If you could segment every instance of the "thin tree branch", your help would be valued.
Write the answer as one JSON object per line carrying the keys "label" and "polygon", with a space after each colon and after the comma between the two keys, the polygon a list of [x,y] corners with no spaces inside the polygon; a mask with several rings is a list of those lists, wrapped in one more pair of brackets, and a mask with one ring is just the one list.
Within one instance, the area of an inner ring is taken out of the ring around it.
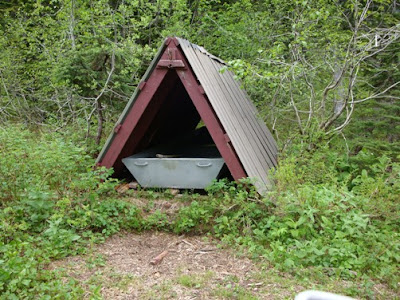
{"label": "thin tree branch", "polygon": [[[363,99],[352,101],[351,104],[361,103],[375,98],[378,98],[387,97],[382,95],[384,94],[396,86],[400,84],[400,81],[393,84],[381,92],[377,93],[374,94],[370,96]],[[391,96],[386,96],[389,97]],[[397,97],[392,97],[395,98]]]}

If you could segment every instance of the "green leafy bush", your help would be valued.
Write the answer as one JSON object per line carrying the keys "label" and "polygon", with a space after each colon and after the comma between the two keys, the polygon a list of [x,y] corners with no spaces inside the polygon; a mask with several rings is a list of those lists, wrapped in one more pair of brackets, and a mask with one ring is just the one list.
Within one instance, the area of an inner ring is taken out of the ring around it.
{"label": "green leafy bush", "polygon": [[[275,188],[264,197],[258,195],[248,179],[237,183],[224,180],[215,182],[207,189],[208,196],[190,197],[191,202],[184,206],[172,217],[159,210],[142,217],[142,212],[132,204],[119,198],[115,191],[115,180],[109,179],[110,170],[92,168],[94,161],[83,149],[56,133],[36,133],[20,127],[0,130],[0,186],[0,292],[7,298],[80,298],[83,292],[74,280],[64,283],[58,275],[46,268],[49,261],[85,251],[88,243],[102,241],[108,236],[122,229],[138,230],[149,229],[173,231],[177,233],[207,233],[239,247],[256,257],[263,259],[287,272],[312,267],[328,274],[345,278],[378,279],[396,288],[399,280],[400,246],[399,226],[400,164],[384,156],[378,157],[364,151],[349,157],[323,147],[311,151],[292,148],[292,153],[281,159],[279,167],[274,174]],[[151,190],[147,195],[151,199],[156,199],[161,195]]]}
{"label": "green leafy bush", "polygon": [[[262,199],[244,182],[239,184],[222,181],[216,182],[208,188],[209,198],[202,201],[195,201],[180,211],[174,223],[176,232],[211,232],[216,236],[229,243],[241,246],[256,257],[262,257],[286,271],[318,266],[324,272],[347,278],[376,278],[390,284],[395,288],[400,277],[398,266],[400,262],[399,207],[399,164],[392,162],[386,157],[379,158],[365,170],[360,158],[358,163],[347,161],[348,174],[341,179],[339,175],[343,168],[345,158],[334,153],[329,154],[323,149],[308,157],[304,155],[299,158],[289,157],[281,161],[275,176],[277,187]],[[323,178],[315,175],[316,168],[331,172]]]}
{"label": "green leafy bush", "polygon": [[88,242],[99,241],[123,228],[140,229],[142,225],[142,220],[136,207],[126,202],[117,199],[114,189],[115,180],[107,179],[111,171],[103,169],[93,169],[94,160],[86,154],[85,150],[71,142],[66,142],[64,137],[56,133],[35,133],[21,127],[10,127],[0,130],[0,149],[2,154],[0,158],[0,231],[0,294],[9,299],[34,298],[69,298],[73,299],[80,298],[83,292],[72,279],[66,284],[59,279],[57,274],[46,269],[46,265],[53,259],[57,259],[84,251]]}

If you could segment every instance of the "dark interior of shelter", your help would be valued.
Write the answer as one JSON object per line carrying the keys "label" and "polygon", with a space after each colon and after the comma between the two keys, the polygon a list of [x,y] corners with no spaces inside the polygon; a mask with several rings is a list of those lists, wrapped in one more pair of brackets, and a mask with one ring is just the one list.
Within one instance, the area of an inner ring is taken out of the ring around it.
{"label": "dark interior of shelter", "polygon": [[[141,117],[137,133],[133,132],[130,140],[139,140],[136,144],[132,142],[126,144],[135,145],[133,149],[125,149],[123,159],[127,157],[142,158],[166,159],[181,158],[222,158],[215,144],[187,92],[175,72],[174,72],[166,78]],[[232,181],[232,176],[224,163],[218,174],[217,179],[226,178]],[[118,177],[130,180],[136,179],[125,165]]]}

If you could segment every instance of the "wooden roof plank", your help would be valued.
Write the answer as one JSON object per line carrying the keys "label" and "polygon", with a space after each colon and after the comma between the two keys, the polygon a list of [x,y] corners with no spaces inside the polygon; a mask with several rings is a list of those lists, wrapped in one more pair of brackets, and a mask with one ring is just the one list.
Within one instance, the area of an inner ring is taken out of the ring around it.
{"label": "wooden roof plank", "polygon": [[[233,90],[229,84],[236,84],[235,88],[239,88],[241,87],[235,83],[237,82],[231,83],[229,82],[224,74],[220,75],[222,81],[226,86],[226,90],[231,96],[231,98],[235,104],[237,109],[241,110],[246,118],[247,118],[248,124],[259,149],[261,154],[263,153],[267,154],[263,156],[268,162],[268,167],[271,168],[276,166],[276,159],[273,154],[274,152],[268,138],[267,139],[266,133],[269,130],[263,130],[260,125],[260,122],[256,118],[255,114],[249,110],[247,103],[249,103],[248,98],[241,95],[233,92]],[[219,72],[221,65],[215,62],[212,62],[216,71]]]}
{"label": "wooden roof plank", "polygon": [[[249,120],[249,116],[244,114],[244,111],[242,111],[240,105],[237,105],[235,99],[229,86],[227,87],[222,80],[219,71],[216,69],[213,70],[213,63],[208,59],[204,57],[203,62],[204,66],[210,71],[207,73],[212,75],[215,81],[215,84],[219,86],[224,97],[221,101],[225,101],[221,104],[225,107],[225,106],[229,106],[231,110],[231,114],[226,116],[233,122],[231,123],[237,124],[236,129],[238,133],[238,138],[242,141],[244,145],[251,146],[251,148],[245,146],[246,152],[253,152],[253,155],[250,156],[259,172],[262,171],[269,167],[268,163],[266,162],[264,157],[261,151],[257,151],[260,146],[263,147],[257,142],[256,138],[258,137],[254,136],[254,131]],[[245,101],[247,99],[241,99]]]}
{"label": "wooden roof plank", "polygon": [[[249,108],[253,113],[255,115],[258,122],[268,138],[268,140],[270,144],[276,152],[278,149],[278,147],[276,142],[271,133],[265,124],[263,120],[259,118],[257,109],[251,102],[247,102]],[[240,88],[240,85],[237,81],[237,84],[240,89],[240,90],[243,95],[243,97],[245,97],[249,99],[249,97],[246,92],[246,91]],[[230,80],[234,81],[233,76],[229,76],[229,78]]]}
{"label": "wooden roof plank", "polygon": [[[259,170],[260,163],[258,162],[254,163],[251,159],[255,156],[254,154],[256,153],[249,153],[249,151],[252,152],[253,148],[249,146],[249,142],[245,141],[238,150],[238,155],[240,152],[240,156],[243,158],[241,159],[245,158],[244,163],[244,165],[246,165],[249,178],[250,177],[255,176],[264,178],[265,173],[263,169]],[[228,128],[225,129],[229,129],[228,130],[231,135],[231,139],[233,144],[236,143],[236,147],[241,144],[240,143],[240,139],[236,138],[237,128],[234,128],[233,135],[231,130]],[[193,50],[190,43],[187,43],[187,49],[191,50],[195,54],[196,54],[195,50]],[[201,73],[197,75],[201,82],[202,73]],[[206,76],[202,76],[207,80],[209,76],[206,75],[209,74],[205,72]],[[243,128],[239,125],[238,127],[239,131]],[[222,115],[222,119],[225,119],[226,115]],[[223,111],[219,111],[219,115],[224,112]],[[218,102],[213,105],[218,105],[219,103]],[[190,51],[188,51],[188,55],[190,55]],[[200,57],[205,57],[202,55],[200,55]],[[197,70],[195,71],[201,71],[201,69]],[[218,106],[216,108],[218,111]],[[201,63],[200,61],[200,65],[201,67]],[[220,121],[224,121],[226,120],[222,120]],[[227,126],[227,124],[224,125]],[[228,125],[229,127],[229,122]]]}
{"label": "wooden roof plank", "polygon": [[[219,102],[214,100],[219,99],[216,97],[221,97],[216,88],[209,79],[202,66],[202,63],[199,59],[195,51],[192,47],[190,43],[185,40],[181,41],[181,45],[184,50],[189,62],[191,65],[198,79],[202,85],[210,102],[211,102],[221,122],[225,129],[230,128],[235,128],[234,134],[231,133],[230,138],[238,140],[239,137],[236,137],[237,130],[227,117],[227,113],[225,109],[229,108],[221,106]],[[244,166],[252,165],[251,159],[247,156],[243,155],[245,150],[244,144],[236,143],[234,147],[238,154]],[[209,95],[214,95],[212,102]],[[253,168],[256,166],[254,164]]]}
{"label": "wooden roof plank", "polygon": [[[250,178],[253,174],[257,177],[261,177],[266,184],[270,184],[267,178],[267,171],[273,163],[271,162],[267,163],[264,156],[260,155],[260,151],[255,151],[261,145],[258,145],[253,130],[249,127],[251,124],[241,110],[237,107],[226,87],[222,81],[219,71],[214,68],[212,64],[212,59],[201,53],[191,46],[191,44],[185,41],[181,44],[185,47],[184,52],[189,58],[189,63],[193,63],[193,68],[199,80],[204,86],[206,93],[216,110],[217,114],[223,122],[226,130],[231,139],[233,144],[241,158],[247,160],[244,164]],[[211,77],[214,82],[209,81]],[[247,99],[242,100],[247,101]]]}
{"label": "wooden roof plank", "polygon": [[[242,173],[246,172],[247,176],[259,179],[255,183],[259,192],[263,192],[272,185],[268,173],[270,168],[276,167],[277,163],[276,157],[278,148],[276,142],[264,122],[260,119],[256,108],[245,91],[240,87],[240,83],[235,80],[232,72],[220,73],[220,68],[226,64],[220,59],[207,52],[203,47],[193,44],[186,40],[178,38],[166,38],[162,44],[143,77],[141,82],[144,83],[152,78],[157,65],[162,56],[169,59],[165,52],[167,47],[171,47],[177,51],[181,51],[185,57],[185,61],[189,63],[191,70],[189,75],[190,80],[186,82],[184,77],[180,78],[186,83],[186,87],[193,92],[192,86],[196,79],[201,84],[205,94],[202,101],[207,104],[209,112],[212,113],[220,133],[226,132],[230,139],[225,146],[229,147],[229,151],[233,154]],[[110,161],[109,152],[116,147],[126,147],[120,144],[116,136],[117,132],[113,129],[97,159],[98,164],[104,165],[104,160]],[[116,127],[123,123],[127,117],[132,118],[130,112],[136,100],[142,98],[140,87],[136,89],[119,118]],[[181,71],[176,70],[180,76],[185,76]]]}
{"label": "wooden roof plank", "polygon": [[[254,118],[255,124],[259,124],[258,129],[262,130],[261,131],[260,134],[263,133],[260,137],[266,137],[266,140],[263,141],[267,142],[269,146],[270,144],[270,149],[275,152],[278,150],[277,145],[275,140],[267,127],[262,119],[259,118],[257,109],[256,108],[253,103],[249,100],[244,103],[243,102],[243,107],[248,109],[248,110]],[[239,97],[249,99],[249,97],[246,92],[247,91],[243,90],[240,86],[240,83],[234,80],[234,77],[232,72],[230,71],[226,71],[222,76],[222,77],[236,85],[238,90]]]}

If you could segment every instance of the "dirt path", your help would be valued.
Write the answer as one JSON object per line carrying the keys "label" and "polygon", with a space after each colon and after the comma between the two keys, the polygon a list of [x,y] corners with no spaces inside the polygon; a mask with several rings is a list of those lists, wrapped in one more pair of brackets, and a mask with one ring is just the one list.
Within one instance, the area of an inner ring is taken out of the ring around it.
{"label": "dirt path", "polygon": [[[328,291],[345,295],[373,295],[377,299],[400,299],[398,295],[386,286],[379,283],[364,285],[362,281],[347,281],[315,268],[302,269],[301,275],[290,275],[297,272],[282,273],[270,266],[265,261],[257,262],[237,253],[231,248],[221,248],[219,242],[203,236],[182,236],[161,232],[147,232],[138,234],[122,232],[107,239],[104,243],[89,247],[86,255],[71,257],[51,263],[50,268],[60,271],[66,280],[73,278],[78,281],[86,293],[86,299],[97,299],[101,297],[105,299],[249,299],[293,299],[296,294],[304,290],[313,289]],[[136,206],[149,214],[159,211],[163,212],[169,218],[173,219],[181,207],[185,206],[185,202],[162,199],[152,199],[150,203],[146,199],[136,198],[128,198]],[[169,251],[160,264],[155,265],[149,264],[153,259],[165,251]]]}
{"label": "dirt path", "polygon": [[[231,249],[220,249],[214,242],[202,237],[185,237],[165,233],[147,232],[139,235],[130,233],[112,236],[103,244],[95,246],[88,255],[73,257],[53,263],[51,267],[55,269],[64,269],[66,278],[72,277],[81,282],[89,298],[92,294],[93,286],[98,286],[100,294],[106,299],[233,299],[292,299],[295,293],[305,289],[301,286],[293,286],[291,281],[282,276],[277,275],[269,276],[253,261],[245,257],[238,256]],[[168,253],[158,265],[150,265],[151,260],[167,249]]]}

